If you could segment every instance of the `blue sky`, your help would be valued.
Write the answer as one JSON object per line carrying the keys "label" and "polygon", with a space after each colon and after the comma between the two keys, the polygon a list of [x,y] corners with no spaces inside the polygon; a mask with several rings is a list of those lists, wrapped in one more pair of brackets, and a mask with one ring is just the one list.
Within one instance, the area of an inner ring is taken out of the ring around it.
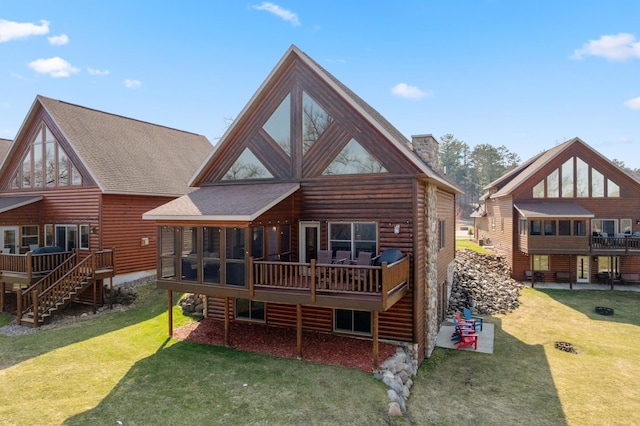
{"label": "blue sky", "polygon": [[640,1],[546,1],[487,0],[463,1],[282,1],[75,1],[32,0],[3,2],[0,12],[0,137],[13,139],[37,94],[121,115],[206,135],[214,144],[292,43],[300,48],[380,112],[405,135],[430,133],[439,138],[449,132],[473,147],[478,144],[504,145],[524,159],[577,135],[608,158],[621,160],[633,168],[640,168]]}

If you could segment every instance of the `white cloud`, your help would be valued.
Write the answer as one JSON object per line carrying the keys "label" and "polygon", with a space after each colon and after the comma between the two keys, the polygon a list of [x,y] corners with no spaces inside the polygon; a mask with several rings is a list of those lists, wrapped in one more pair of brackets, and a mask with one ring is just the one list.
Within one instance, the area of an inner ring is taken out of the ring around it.
{"label": "white cloud", "polygon": [[430,92],[425,92],[421,91],[418,87],[414,86],[410,86],[405,83],[399,83],[391,89],[392,94],[405,98],[416,99],[420,99],[424,97],[432,97],[434,93]]}
{"label": "white cloud", "polygon": [[620,33],[616,35],[603,35],[597,40],[591,40],[583,45],[581,49],[577,49],[570,58],[581,60],[585,56],[597,56],[602,57],[610,61],[623,61],[632,58],[640,58],[640,41],[636,41],[636,37],[632,34],[628,33]]}
{"label": "white cloud", "polygon": [[88,66],[87,70],[90,75],[103,76],[105,76],[109,74],[109,71],[107,70],[100,70],[89,67]]}
{"label": "white cloud", "polygon": [[68,77],[72,74],[78,73],[80,69],[74,67],[67,61],[59,57],[52,57],[54,58],[42,59],[38,59],[28,64],[28,67],[39,73],[48,74],[52,77],[56,78],[61,77]]}
{"label": "white cloud", "polygon": [[130,89],[136,89],[140,87],[141,86],[141,82],[138,80],[126,79],[124,82],[125,86]]}
{"label": "white cloud", "polygon": [[640,97],[638,97],[626,101],[625,100],[624,105],[631,109],[638,110],[640,110]]}
{"label": "white cloud", "polygon": [[0,42],[6,42],[12,40],[24,38],[34,35],[41,35],[49,33],[49,21],[41,20],[39,25],[31,23],[21,23],[0,19]]}
{"label": "white cloud", "polygon": [[279,6],[269,2],[263,2],[259,5],[254,5],[250,7],[256,10],[260,10],[269,12],[279,17],[284,20],[290,22],[294,26],[300,26],[301,24],[296,14],[286,9],[284,9]]}
{"label": "white cloud", "polygon": [[51,45],[64,45],[68,44],[69,40],[68,36],[65,34],[60,34],[62,35],[48,37],[48,40]]}

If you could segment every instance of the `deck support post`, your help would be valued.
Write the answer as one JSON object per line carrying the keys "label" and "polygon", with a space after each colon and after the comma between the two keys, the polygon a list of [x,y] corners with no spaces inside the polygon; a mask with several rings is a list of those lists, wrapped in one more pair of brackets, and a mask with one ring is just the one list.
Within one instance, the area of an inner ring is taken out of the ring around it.
{"label": "deck support post", "polygon": [[172,290],[168,290],[168,333],[169,337],[173,337],[173,315]]}
{"label": "deck support post", "polygon": [[296,308],[296,314],[297,318],[296,327],[296,353],[298,359],[302,359],[302,314],[301,305],[297,303]]}
{"label": "deck support post", "polygon": [[374,310],[373,313],[373,353],[373,369],[374,371],[378,370],[379,366],[379,345],[378,320],[379,314],[377,310]]}
{"label": "deck support post", "polygon": [[225,348],[229,346],[229,305],[230,298],[225,296],[224,301],[224,342]]}
{"label": "deck support post", "polygon": [[6,285],[4,281],[0,281],[0,312],[4,312],[5,306],[5,295]]}

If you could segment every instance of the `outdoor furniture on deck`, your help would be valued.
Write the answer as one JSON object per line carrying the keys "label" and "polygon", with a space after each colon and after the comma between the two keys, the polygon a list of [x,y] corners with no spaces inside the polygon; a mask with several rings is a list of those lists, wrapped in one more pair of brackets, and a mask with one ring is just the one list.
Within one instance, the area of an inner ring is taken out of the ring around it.
{"label": "outdoor furniture on deck", "polygon": [[346,264],[350,263],[351,259],[351,251],[343,250],[337,250],[336,252],[336,256],[333,262],[333,263],[338,264]]}

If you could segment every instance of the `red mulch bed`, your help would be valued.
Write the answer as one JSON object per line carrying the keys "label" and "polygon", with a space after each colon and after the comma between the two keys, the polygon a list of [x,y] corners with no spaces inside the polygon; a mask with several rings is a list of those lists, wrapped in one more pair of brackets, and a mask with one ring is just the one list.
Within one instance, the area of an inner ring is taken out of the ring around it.
{"label": "red mulch bed", "polygon": [[[373,372],[373,343],[369,340],[358,339],[311,331],[302,331],[302,359],[323,364],[337,365],[369,372]],[[229,335],[230,347],[241,350],[271,355],[284,358],[296,358],[296,330],[292,329],[245,322],[231,322]],[[223,346],[224,338],[224,321],[206,318],[199,321],[174,330],[173,337],[182,340],[211,345]],[[392,344],[380,342],[379,347],[379,359],[380,363],[395,354],[397,347]]]}

